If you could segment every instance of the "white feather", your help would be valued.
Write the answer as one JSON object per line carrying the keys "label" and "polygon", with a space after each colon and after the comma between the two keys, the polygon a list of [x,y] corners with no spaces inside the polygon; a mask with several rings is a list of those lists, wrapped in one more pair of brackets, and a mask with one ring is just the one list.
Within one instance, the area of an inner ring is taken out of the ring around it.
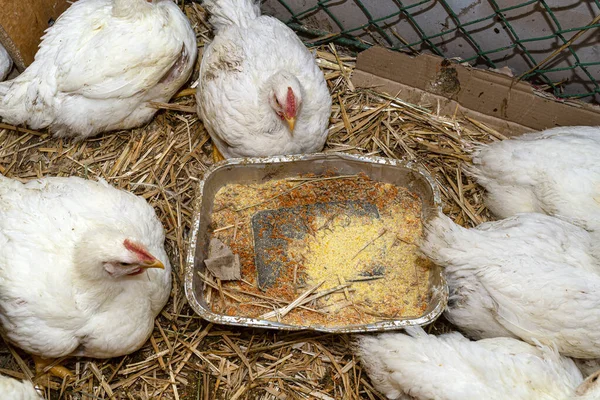
{"label": "white feather", "polygon": [[26,124],[34,129],[48,128],[58,136],[78,136],[83,138],[107,131],[133,128],[148,122],[157,111],[149,102],[166,102],[189,79],[197,53],[195,35],[186,17],[172,0],[156,0],[150,3],[145,0],[80,0],[69,7],[46,32],[34,61],[18,78],[0,84],[0,115],[6,122],[17,125]]}
{"label": "white feather", "polygon": [[528,400],[597,399],[600,394],[600,388],[596,381],[583,381],[581,374],[571,359],[561,356],[552,348],[541,346],[535,347],[512,338],[495,338],[472,342],[456,332],[435,337],[423,333],[412,337],[402,334],[385,334],[378,336],[362,336],[358,341],[357,352],[369,376],[377,389],[390,399],[445,400]]}
{"label": "white feather", "polygon": [[[9,339],[27,352],[48,358],[76,355],[104,358],[122,355],[136,350],[143,345],[152,331],[155,318],[168,299],[171,285],[170,264],[164,248],[164,230],[152,207],[142,198],[112,187],[103,181],[95,182],[74,177],[64,178],[43,178],[23,184],[0,175],[0,294],[0,322]],[[125,239],[130,239],[144,246],[153,256],[164,264],[165,269],[149,269],[138,275],[117,278],[109,275],[103,268],[104,262],[132,262],[132,255],[123,245]]]}
{"label": "white feather", "polygon": [[[200,82],[197,94],[198,112],[217,147],[225,157],[237,157],[308,153],[322,150],[326,139],[331,109],[331,97],[324,78],[312,55],[292,30],[275,18],[260,15],[259,6],[253,0],[206,0],[202,3],[212,15],[211,21],[217,30],[213,42],[204,50],[200,71]],[[297,94],[302,101],[297,113],[297,121],[292,135],[285,121],[280,119],[270,104],[273,95],[274,77],[284,74],[290,84],[279,83],[285,88],[298,84]]]}
{"label": "white feather", "polygon": [[590,230],[600,229],[600,127],[576,126],[556,128],[482,146],[473,155],[473,165],[469,170],[487,190],[486,204],[498,217],[505,218],[520,212],[537,212],[550,214],[570,221]]}
{"label": "white feather", "polygon": [[0,392],[2,400],[43,400],[43,397],[38,394],[30,381],[20,381],[6,376],[0,375]]}
{"label": "white feather", "polygon": [[561,353],[574,357],[587,358],[600,357],[600,331],[595,328],[600,325],[600,273],[594,237],[589,232],[559,219],[541,214],[519,214],[501,221],[485,223],[474,229],[464,229],[442,214],[429,223],[426,237],[421,246],[423,252],[444,268],[452,298],[447,313],[449,319],[472,337],[479,338],[502,336],[516,336],[532,344],[536,340],[546,344],[555,344]]}
{"label": "white feather", "polygon": [[0,44],[0,81],[3,81],[8,75],[12,69],[13,64],[12,59],[5,48],[3,47],[1,43]]}

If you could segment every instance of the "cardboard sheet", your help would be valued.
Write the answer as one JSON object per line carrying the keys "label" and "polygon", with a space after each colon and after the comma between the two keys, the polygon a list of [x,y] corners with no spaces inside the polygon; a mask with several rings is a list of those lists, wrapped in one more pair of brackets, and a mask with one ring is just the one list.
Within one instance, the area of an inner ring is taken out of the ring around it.
{"label": "cardboard sheet", "polygon": [[70,5],[66,0],[0,0],[0,42],[7,50],[11,56],[17,68],[22,71],[33,61],[42,37],[50,22],[57,19],[61,13],[65,11]]}
{"label": "cardboard sheet", "polygon": [[357,66],[352,77],[353,84],[357,87],[369,88],[397,96],[408,102],[427,107],[444,115],[460,115],[472,117],[508,136],[560,126],[577,125],[600,125],[600,107],[578,101],[565,102],[551,99],[549,95],[537,93],[529,83],[517,82],[515,78],[495,72],[468,67],[449,62],[441,57],[423,54],[416,57],[378,47],[373,47],[360,53],[357,60]]}

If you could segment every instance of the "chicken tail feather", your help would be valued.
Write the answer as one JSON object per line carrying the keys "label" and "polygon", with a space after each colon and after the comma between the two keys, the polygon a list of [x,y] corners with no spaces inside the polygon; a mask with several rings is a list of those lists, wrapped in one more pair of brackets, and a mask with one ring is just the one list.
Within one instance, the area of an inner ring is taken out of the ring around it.
{"label": "chicken tail feather", "polygon": [[0,121],[14,125],[27,125],[32,129],[41,129],[47,127],[52,121],[54,117],[54,92],[51,86],[44,84],[38,76],[32,82],[25,75],[27,71],[11,81],[0,82]]}
{"label": "chicken tail feather", "polygon": [[8,90],[10,86],[7,82],[0,82],[0,101],[8,92]]}
{"label": "chicken tail feather", "polygon": [[233,25],[244,27],[251,21],[257,18],[261,15],[260,8],[260,4],[254,0],[204,0],[202,4],[205,9],[211,14],[209,21],[217,31]]}
{"label": "chicken tail feather", "polygon": [[13,80],[11,81],[0,82],[0,120],[3,122],[15,125],[19,125],[26,121],[27,117],[25,106],[26,100],[27,88],[22,85],[16,84]]}
{"label": "chicken tail feather", "polygon": [[473,230],[468,230],[456,224],[450,218],[440,212],[436,217],[429,221],[425,226],[425,236],[420,245],[420,249],[423,254],[439,265],[446,265],[449,261],[463,252],[462,250],[467,242],[473,239],[473,235],[477,233]]}

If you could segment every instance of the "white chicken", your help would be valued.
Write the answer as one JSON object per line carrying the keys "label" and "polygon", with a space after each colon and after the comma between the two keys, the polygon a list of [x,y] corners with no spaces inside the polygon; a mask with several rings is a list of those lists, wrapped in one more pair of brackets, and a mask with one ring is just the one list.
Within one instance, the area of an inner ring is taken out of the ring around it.
{"label": "white chicken", "polygon": [[322,150],[327,137],[329,120],[331,112],[331,97],[325,80],[312,55],[293,31],[280,21],[272,17],[260,15],[260,7],[252,0],[204,0],[203,5],[211,14],[210,22],[216,30],[215,38],[204,51],[200,69],[199,87],[196,94],[199,114],[216,147],[215,152],[216,159],[227,158],[309,153]]}
{"label": "white chicken", "polygon": [[27,381],[20,381],[6,376],[0,375],[0,392],[3,400],[44,400],[43,397],[38,394],[31,382]]}
{"label": "white chicken", "polygon": [[487,192],[486,204],[492,212],[501,218],[505,218],[520,212],[540,212],[563,218],[590,230],[600,229],[600,127],[575,126],[556,128],[482,146],[474,152],[473,161],[474,165],[470,170]]}
{"label": "white chicken", "polygon": [[45,33],[34,61],[23,73],[13,80],[0,83],[0,116],[5,122],[17,125],[25,124],[34,129],[47,128],[57,136],[75,136],[81,139],[103,132],[138,127],[149,121],[157,111],[149,102],[167,102],[189,78],[197,55],[195,34],[185,16],[172,0],[80,0],[69,7]]}
{"label": "white chicken", "polygon": [[[152,207],[142,198],[112,187],[103,181],[95,182],[75,177],[63,178],[53,177],[34,180],[25,184],[0,176],[0,324],[9,340],[34,356],[38,371],[46,366],[50,359],[66,356],[79,356],[107,358],[131,353],[143,345],[153,330],[154,320],[168,299],[171,286],[170,264],[164,248],[164,230]],[[68,375],[65,370],[56,368],[50,371],[60,376]]]}
{"label": "white chicken", "polygon": [[553,344],[565,355],[581,358],[600,357],[600,292],[600,273],[597,243],[592,234],[579,227],[550,216],[532,213],[520,214],[504,220],[482,224],[474,229],[465,229],[441,214],[428,223],[426,236],[421,245],[421,250],[435,262],[443,267],[450,290],[449,306],[447,312],[448,319],[473,338],[484,338],[506,336],[518,337],[530,343],[537,341],[549,345]]}
{"label": "white chicken", "polygon": [[3,81],[8,75],[12,69],[13,64],[12,59],[5,48],[0,43],[0,81]]}
{"label": "white chicken", "polygon": [[560,356],[555,349],[543,346],[535,347],[512,338],[494,338],[472,342],[456,332],[439,336],[427,335],[421,328],[407,330],[411,336],[399,333],[376,336],[363,336],[358,341],[357,352],[375,387],[390,399],[445,400],[539,400],[600,399],[600,370],[585,380],[571,359]]}

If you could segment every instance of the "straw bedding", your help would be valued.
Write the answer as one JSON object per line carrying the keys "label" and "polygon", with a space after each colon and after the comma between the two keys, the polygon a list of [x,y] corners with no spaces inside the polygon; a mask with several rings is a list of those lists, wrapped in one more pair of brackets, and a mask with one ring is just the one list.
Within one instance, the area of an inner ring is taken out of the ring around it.
{"label": "straw bedding", "polygon": [[[304,332],[290,333],[215,326],[200,319],[187,305],[182,288],[183,262],[189,236],[193,201],[198,181],[211,162],[211,144],[209,136],[195,113],[195,102],[190,90],[184,90],[170,105],[158,104],[163,109],[149,125],[138,129],[107,134],[84,142],[51,138],[48,134],[0,124],[0,174],[24,180],[48,175],[102,177],[112,184],[142,196],[155,207],[167,233],[167,249],[172,261],[174,278],[171,299],[157,320],[153,335],[142,349],[130,355],[109,360],[69,359],[64,364],[75,373],[76,379],[67,382],[35,376],[31,359],[27,354],[0,341],[0,373],[19,378],[28,378],[45,387],[47,398],[90,399],[384,399],[373,388],[351,351],[351,337]],[[416,160],[435,175],[442,189],[446,212],[464,225],[475,225],[489,218],[482,200],[482,189],[463,173],[463,165],[469,161],[469,152],[475,143],[501,139],[502,135],[476,121],[464,119],[459,115],[447,117],[437,115],[435,104],[420,107],[404,103],[400,99],[353,87],[350,79],[355,59],[331,44],[316,48],[318,61],[324,72],[334,100],[330,133],[325,151],[342,151]],[[184,7],[196,30],[200,47],[211,37],[205,12],[196,3]],[[438,332],[450,329],[447,324],[439,321],[427,329]]]}

